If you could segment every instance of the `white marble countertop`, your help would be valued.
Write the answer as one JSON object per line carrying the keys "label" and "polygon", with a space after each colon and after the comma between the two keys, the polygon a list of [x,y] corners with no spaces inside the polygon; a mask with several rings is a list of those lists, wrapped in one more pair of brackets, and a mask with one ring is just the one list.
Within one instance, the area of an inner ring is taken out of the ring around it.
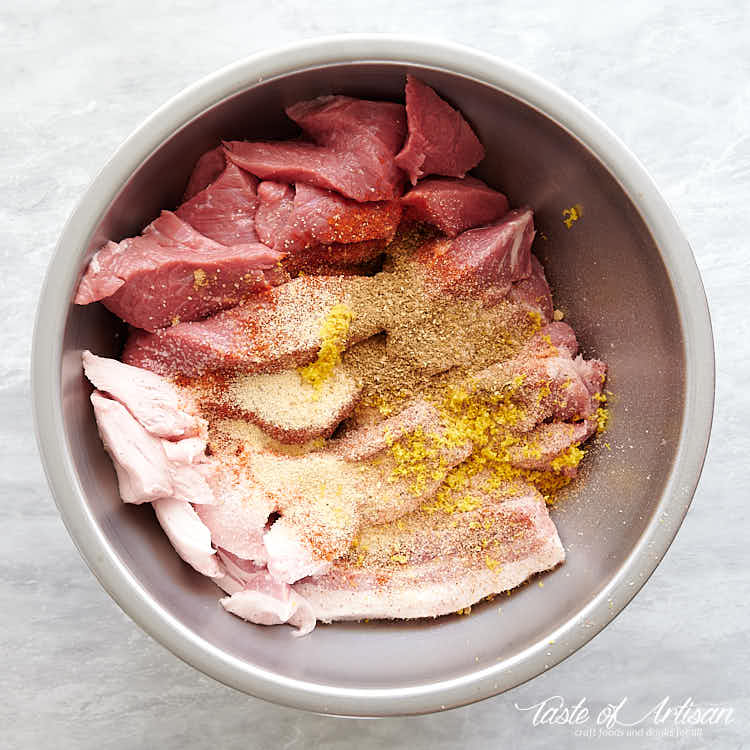
{"label": "white marble countertop", "polygon": [[[591,739],[602,747],[743,747],[750,730],[750,701],[748,492],[743,470],[750,454],[749,336],[750,254],[747,225],[750,202],[750,5],[740,2],[682,3],[666,9],[649,0],[636,0],[606,9],[604,3],[534,3],[362,0],[348,2],[157,0],[110,3],[94,1],[5,0],[0,11],[0,57],[3,72],[0,102],[0,319],[4,328],[0,372],[0,526],[2,533],[0,608],[0,747],[31,748],[268,748],[409,746],[415,748],[586,747],[570,726],[533,726],[530,715],[514,709],[558,694],[572,704],[585,696],[594,708],[627,697],[635,716],[665,698],[732,707],[733,722],[704,728],[703,737]],[[221,686],[185,665],[144,634],[111,601],[82,562],[56,512],[36,453],[29,404],[28,359],[34,308],[45,267],[65,219],[100,165],[142,119],[183,86],[235,59],[265,47],[318,34],[350,31],[400,31],[453,39],[505,57],[565,88],[609,124],[643,161],[673,207],[694,248],[708,293],[716,336],[718,388],[713,440],[701,483],[687,520],[661,566],[635,600],[601,635],[562,664],[520,688],[480,704],[434,716],[364,722],[320,717],[270,705]]]}

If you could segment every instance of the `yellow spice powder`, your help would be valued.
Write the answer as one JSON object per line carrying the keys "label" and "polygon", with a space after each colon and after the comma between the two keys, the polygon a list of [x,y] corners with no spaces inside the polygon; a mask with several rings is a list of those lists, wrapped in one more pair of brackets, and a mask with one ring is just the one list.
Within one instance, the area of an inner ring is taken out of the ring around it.
{"label": "yellow spice powder", "polygon": [[306,366],[299,368],[298,373],[318,391],[323,384],[331,375],[336,367],[341,361],[341,355],[344,350],[353,314],[350,308],[343,304],[337,304],[332,307],[322,325],[320,331],[321,344],[316,361]]}

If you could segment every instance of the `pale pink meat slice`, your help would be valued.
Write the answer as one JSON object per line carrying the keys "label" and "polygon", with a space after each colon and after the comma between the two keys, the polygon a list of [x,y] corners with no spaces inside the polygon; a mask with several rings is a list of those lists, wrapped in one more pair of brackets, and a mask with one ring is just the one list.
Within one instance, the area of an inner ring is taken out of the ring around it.
{"label": "pale pink meat slice", "polygon": [[183,197],[183,201],[188,201],[215,181],[224,169],[226,165],[226,159],[224,153],[223,147],[220,145],[203,154],[196,163],[190,177]]}
{"label": "pale pink meat slice", "polygon": [[455,237],[465,230],[491,223],[499,219],[509,211],[509,205],[506,196],[488,186],[479,179],[467,176],[461,179],[441,177],[428,178],[421,181],[400,199],[408,217],[420,222],[428,223],[450,237]]}
{"label": "pale pink meat slice", "polygon": [[98,391],[94,391],[90,398],[94,411],[100,436],[105,449],[111,458],[117,475],[120,495],[124,502],[139,504],[163,497],[170,497],[174,490],[167,459],[160,438],[148,433],[121,403],[105,396]]}
{"label": "pale pink meat slice", "polygon": [[258,203],[256,192],[258,181],[255,177],[243,171],[233,164],[229,164],[213,182],[193,197],[182,204],[176,211],[176,215],[203,235],[225,246],[240,245],[257,242],[258,236],[255,225],[255,216]]}
{"label": "pale pink meat slice", "polygon": [[503,298],[510,290],[513,283],[529,277],[532,273],[531,246],[535,233],[531,208],[510,210],[501,220],[482,228],[466,230],[454,239],[437,239],[421,247],[416,258],[425,265],[429,275],[428,280],[437,293],[446,293],[460,297],[479,297],[489,305]]}
{"label": "pale pink meat slice", "polygon": [[216,502],[216,497],[212,487],[214,478],[217,472],[217,463],[205,455],[206,443],[205,437],[196,437],[175,441],[162,440],[162,446],[168,462],[168,467],[172,484],[172,496],[178,499],[182,499],[197,504],[212,504]]}
{"label": "pale pink meat slice", "polygon": [[109,242],[93,256],[81,281],[75,299],[76,304],[86,304],[100,300],[114,313],[135,327],[152,331],[179,321],[194,320],[235,305],[252,295],[286,281],[289,277],[280,265],[281,254],[259,243],[253,243],[226,247],[200,234],[174,214],[165,211],[138,237],[126,239],[119,243]]}
{"label": "pale pink meat slice", "polygon": [[441,427],[440,417],[436,408],[422,399],[415,399],[395,415],[368,426],[363,426],[349,432],[341,438],[330,441],[328,449],[350,462],[369,460],[384,451],[396,441],[413,433],[418,429],[424,432],[438,432]]}
{"label": "pale pink meat slice", "polygon": [[474,132],[461,113],[446,102],[430,87],[415,77],[407,74],[406,89],[406,108],[408,124],[408,135],[404,148],[396,157],[396,162],[409,176],[413,185],[424,175],[435,174],[461,178],[484,158],[485,150]]}
{"label": "pale pink meat slice", "polygon": [[205,431],[205,421],[189,412],[194,409],[169,381],[147,370],[131,366],[111,358],[100,357],[87,350],[81,354],[85,375],[96,388],[107,393],[125,406],[145,430],[156,436],[172,440],[195,436]]}
{"label": "pale pink meat slice", "polygon": [[269,517],[275,509],[275,502],[253,476],[250,467],[245,464],[233,462],[230,456],[219,454],[214,457],[219,468],[209,481],[217,500],[215,504],[199,506],[196,510],[203,523],[209,528],[214,543],[241,558],[263,564],[267,558],[262,539],[267,527]]}
{"label": "pale pink meat slice", "polygon": [[561,321],[555,321],[544,326],[526,342],[520,354],[521,356],[542,358],[561,355],[571,357],[575,357],[578,352],[578,345],[575,332],[569,324]]}
{"label": "pale pink meat slice", "polygon": [[169,497],[165,497],[152,502],[156,517],[179,556],[196,570],[204,575],[214,578],[222,575],[222,570],[211,543],[211,533],[202,522],[192,506],[188,502]]}
{"label": "pale pink meat slice", "polygon": [[473,380],[474,386],[479,389],[494,390],[521,377],[520,389],[523,395],[523,401],[529,404],[515,427],[520,431],[527,431],[540,422],[550,419],[560,421],[571,421],[588,418],[597,409],[591,394],[570,357],[564,356],[561,349],[560,355],[543,358],[531,358],[521,357],[491,366],[477,373]]}
{"label": "pale pink meat slice", "polygon": [[250,561],[242,559],[220,548],[217,553],[226,574],[213,580],[231,596],[220,599],[222,605],[227,611],[255,624],[272,625],[288,623],[298,629],[292,632],[296,636],[306,635],[315,628],[316,620],[309,604],[287,584],[275,580],[265,567],[259,566]]}
{"label": "pale pink meat slice", "polygon": [[405,113],[402,105],[386,102],[374,102],[341,96],[327,96],[292,106],[286,112],[316,143],[302,141],[228,142],[224,144],[227,158],[258,177],[288,183],[299,182],[334,191],[358,201],[395,200],[402,191],[403,177],[393,158],[402,145],[406,130]]}
{"label": "pale pink meat slice", "polygon": [[405,619],[441,616],[471,606],[485,597],[515,588],[534,574],[553,568],[564,560],[565,552],[542,497],[529,486],[510,494],[484,493],[481,508],[447,517],[439,511],[431,513],[421,510],[400,518],[399,522],[370,527],[361,532],[358,546],[344,559],[337,561],[325,575],[307,578],[293,584],[294,590],[305,598],[319,621],[398,618]]}
{"label": "pale pink meat slice", "polygon": [[215,464],[204,453],[206,444],[205,437],[194,437],[176,441],[161,439],[149,433],[120,402],[107,397],[99,391],[94,391],[91,397],[98,428],[104,446],[111,458],[117,474],[121,498],[125,502],[139,504],[163,497],[171,497],[190,502],[211,504],[215,499],[210,483],[216,469]]}

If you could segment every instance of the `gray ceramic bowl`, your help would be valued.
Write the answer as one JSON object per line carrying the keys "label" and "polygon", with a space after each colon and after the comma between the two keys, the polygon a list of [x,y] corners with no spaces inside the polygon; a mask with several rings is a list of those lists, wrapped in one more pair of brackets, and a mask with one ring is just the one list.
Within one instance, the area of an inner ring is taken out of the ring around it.
{"label": "gray ceramic bowl", "polygon": [[[228,685],[275,702],[326,713],[370,716],[426,712],[472,702],[511,688],[561,661],[602,629],[632,598],[662,558],[689,506],[706,451],[713,406],[713,344],[705,296],[691,250],[664,201],[643,168],[611,132],[574,100],[542,81],[492,57],[446,43],[381,36],[317,39],[246,59],[200,81],[163,106],[122,145],[92,184],[67,224],[51,264],[39,305],[33,352],[33,389],[38,439],[48,478],[67,528],[93,572],[121,607],[143,628],[188,663]],[[614,394],[611,430],[587,459],[586,475],[554,514],[569,557],[564,566],[502,601],[477,606],[470,616],[409,623],[338,624],[318,627],[310,637],[293,640],[287,627],[265,628],[244,623],[220,609],[217,588],[178,560],[148,507],[125,506],[118,497],[113,470],[97,435],[78,356],[83,348],[115,356],[121,344],[119,323],[100,306],[73,308],[70,297],[86,261],[100,244],[136,233],[163,208],[176,205],[195,159],[221,138],[278,137],[292,132],[282,113],[284,105],[329,92],[398,100],[407,70],[415,73],[462,110],[477,130],[489,153],[478,174],[507,193],[514,204],[531,203],[540,233],[534,248],[544,262],[558,302],[579,334],[585,352],[608,360]],[[585,215],[568,230],[562,222],[562,210],[578,202]]]}

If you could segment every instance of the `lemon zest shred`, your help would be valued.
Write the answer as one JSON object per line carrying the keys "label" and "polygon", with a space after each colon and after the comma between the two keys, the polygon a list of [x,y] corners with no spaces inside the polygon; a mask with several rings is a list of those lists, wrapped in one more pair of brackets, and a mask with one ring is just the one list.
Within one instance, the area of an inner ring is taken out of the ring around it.
{"label": "lemon zest shred", "polygon": [[313,363],[297,369],[301,377],[312,385],[316,391],[320,391],[324,383],[332,374],[337,365],[341,363],[341,355],[344,350],[353,314],[349,307],[343,304],[337,304],[332,307],[322,325],[320,331],[321,343],[317,358]]}

